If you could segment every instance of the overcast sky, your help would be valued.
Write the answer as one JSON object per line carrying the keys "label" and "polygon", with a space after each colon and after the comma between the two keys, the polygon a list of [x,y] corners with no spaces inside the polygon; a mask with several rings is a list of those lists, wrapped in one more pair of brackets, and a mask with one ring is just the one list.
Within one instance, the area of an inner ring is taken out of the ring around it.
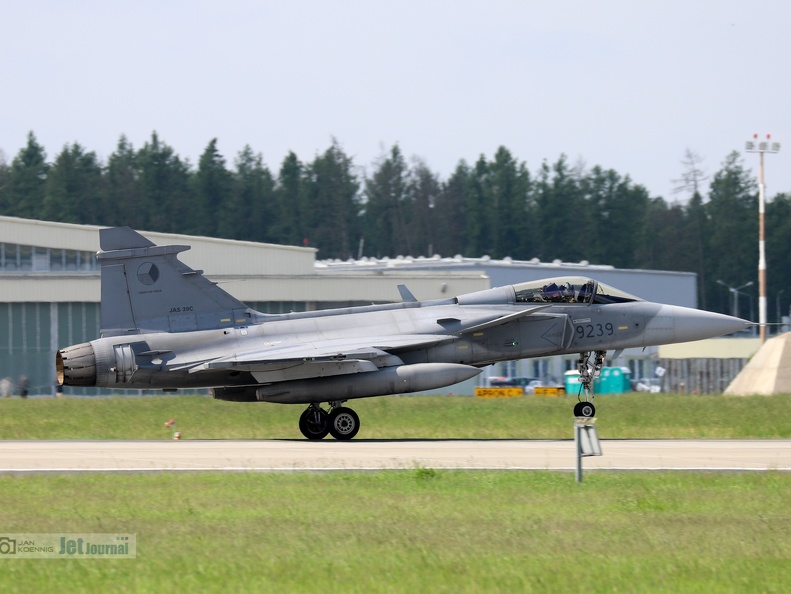
{"label": "overcast sky", "polygon": [[757,177],[758,156],[743,153],[744,142],[756,132],[787,144],[779,154],[767,156],[767,195],[791,190],[791,112],[790,106],[791,4],[782,0],[689,0],[451,1],[149,0],[121,1],[0,0],[0,61],[1,71],[0,148],[10,163],[32,129],[51,161],[66,143],[77,142],[106,160],[122,133],[139,149],[154,131],[180,155],[194,163],[213,137],[230,168],[238,151],[248,143],[275,172],[290,149],[305,161],[326,150],[334,136],[358,165],[368,167],[395,142],[408,157],[419,156],[445,180],[461,158],[472,162],[504,145],[534,173],[544,160],[554,162],[564,152],[571,161],[611,168],[668,200],[680,199],[672,193],[687,148],[703,157],[703,168],[712,176],[730,151],[739,150]]}

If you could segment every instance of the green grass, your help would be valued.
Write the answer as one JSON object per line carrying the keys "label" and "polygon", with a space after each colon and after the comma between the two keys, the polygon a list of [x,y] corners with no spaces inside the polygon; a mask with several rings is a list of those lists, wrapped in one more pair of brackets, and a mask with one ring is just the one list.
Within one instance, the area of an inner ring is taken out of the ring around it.
{"label": "green grass", "polygon": [[787,592],[791,578],[791,473],[589,473],[584,484],[576,485],[570,473],[440,471],[417,469],[410,471],[317,474],[195,473],[0,476],[0,527],[7,532],[136,532],[138,557],[132,560],[0,560],[0,583],[4,592],[271,592],[704,592]]}
{"label": "green grass", "polygon": [[[158,396],[154,397],[72,398],[0,399],[0,439],[168,439],[172,435],[163,423],[173,417],[184,439],[247,439],[302,438],[296,423],[304,407],[259,403],[231,403],[200,396]],[[393,396],[357,400],[347,403],[361,415],[361,429],[357,439],[450,438],[568,438],[571,432],[573,397],[557,398],[484,399],[456,396]],[[791,438],[791,395],[768,397],[748,397],[628,394],[616,396],[601,396],[596,399],[599,435],[603,438]]]}
{"label": "green grass", "polygon": [[[0,475],[0,532],[134,532],[137,536],[137,560],[29,560],[0,558],[0,586],[3,592],[454,592],[787,592],[791,583],[791,473],[626,473],[590,471],[579,486],[571,473],[503,471],[442,471],[419,468],[409,471],[321,473],[188,473]],[[0,439],[170,439],[163,422],[173,418],[186,439],[233,439],[301,438],[296,425],[301,406],[226,403],[199,396],[133,398],[0,400]],[[569,438],[573,398],[529,398],[510,400],[478,400],[470,397],[416,396],[375,398],[351,402],[364,423],[358,438]],[[791,438],[791,396],[738,398],[733,396],[630,395],[598,397],[599,435],[604,438]]]}

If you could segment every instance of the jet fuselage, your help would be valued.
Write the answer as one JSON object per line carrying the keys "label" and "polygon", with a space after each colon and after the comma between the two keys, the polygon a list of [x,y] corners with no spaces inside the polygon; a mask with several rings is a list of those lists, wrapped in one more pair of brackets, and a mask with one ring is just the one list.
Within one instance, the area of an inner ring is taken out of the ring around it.
{"label": "jet fuselage", "polygon": [[[309,439],[321,439],[329,432],[339,439],[351,439],[359,428],[359,418],[342,403],[350,399],[440,388],[469,379],[493,362],[580,352],[580,380],[587,392],[608,351],[690,341],[724,335],[747,327],[749,322],[720,314],[644,301],[589,278],[569,277],[526,282],[435,301],[417,301],[405,286],[399,286],[402,303],[278,315],[255,312],[177,258],[189,246],[159,246],[127,227],[100,230],[101,294],[101,338],[59,350],[55,359],[60,384],[118,389],[186,389],[211,387],[216,399],[310,404],[300,418],[300,430]],[[593,415],[594,407],[586,401],[574,414]],[[318,405],[329,401],[330,413]],[[593,352],[593,367],[585,362]]]}

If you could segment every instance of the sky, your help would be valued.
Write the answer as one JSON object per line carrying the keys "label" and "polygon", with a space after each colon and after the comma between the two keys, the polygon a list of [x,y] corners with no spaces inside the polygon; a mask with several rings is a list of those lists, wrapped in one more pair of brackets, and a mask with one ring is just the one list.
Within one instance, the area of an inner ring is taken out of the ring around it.
{"label": "sky", "polygon": [[122,134],[139,149],[154,133],[194,165],[213,137],[230,168],[240,149],[249,144],[275,173],[289,150],[306,162],[328,149],[334,137],[356,164],[369,171],[396,142],[408,158],[417,157],[446,180],[461,159],[471,163],[504,145],[533,172],[565,154],[571,163],[612,169],[669,201],[686,200],[686,193],[674,193],[688,149],[700,157],[703,171],[712,177],[730,152],[740,151],[746,167],[758,175],[759,155],[744,153],[745,142],[755,133],[789,145],[766,157],[766,196],[791,191],[791,79],[789,75],[791,2],[761,0],[557,0],[401,0],[388,2],[373,0],[134,0],[0,0],[0,150],[9,163],[33,133],[52,161],[65,145],[76,142],[105,160],[114,151]]}

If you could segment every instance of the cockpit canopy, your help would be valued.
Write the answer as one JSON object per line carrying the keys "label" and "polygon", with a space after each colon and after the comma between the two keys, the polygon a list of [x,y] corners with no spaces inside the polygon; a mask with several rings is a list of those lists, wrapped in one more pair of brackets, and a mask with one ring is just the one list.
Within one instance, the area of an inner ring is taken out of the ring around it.
{"label": "cockpit canopy", "polygon": [[619,303],[642,300],[613,287],[586,277],[559,277],[521,283],[513,286],[517,303],[565,303],[600,304]]}

